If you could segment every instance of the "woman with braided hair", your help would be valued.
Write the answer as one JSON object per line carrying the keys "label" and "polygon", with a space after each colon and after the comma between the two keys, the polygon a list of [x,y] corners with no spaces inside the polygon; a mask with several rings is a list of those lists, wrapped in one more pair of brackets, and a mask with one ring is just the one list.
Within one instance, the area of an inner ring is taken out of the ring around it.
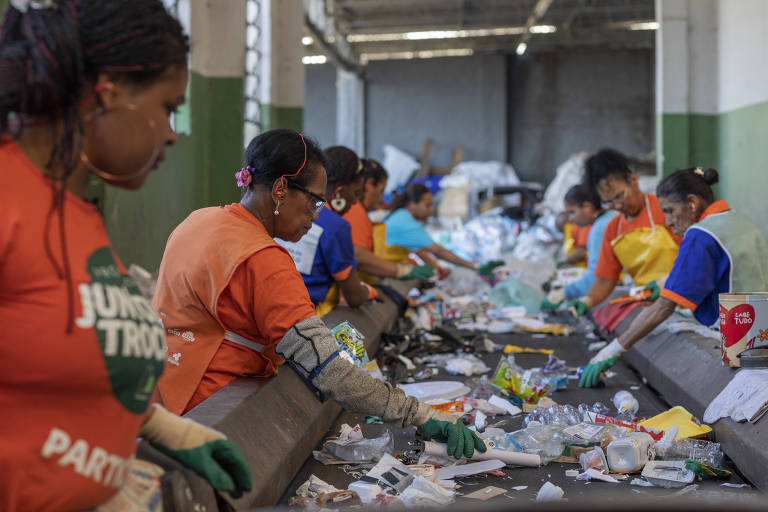
{"label": "woman with braided hair", "polygon": [[177,140],[168,118],[184,100],[189,44],[180,25],[157,0],[12,0],[0,27],[0,324],[3,328],[0,358],[0,447],[0,510],[8,511],[88,510],[108,501],[123,485],[140,435],[190,467],[217,488],[237,496],[251,488],[250,471],[241,453],[223,434],[149,404],[167,358],[163,327],[113,252],[99,211],[86,198],[87,181],[94,175],[109,185],[129,190],[140,188],[148,175],[163,159],[164,149]]}

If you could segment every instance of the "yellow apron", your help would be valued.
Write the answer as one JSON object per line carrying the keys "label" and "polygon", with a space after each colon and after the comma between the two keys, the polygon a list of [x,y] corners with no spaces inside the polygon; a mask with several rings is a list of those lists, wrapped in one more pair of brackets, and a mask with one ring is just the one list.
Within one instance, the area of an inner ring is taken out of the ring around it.
{"label": "yellow apron", "polygon": [[372,226],[373,251],[377,256],[381,257],[385,249],[386,245],[386,225],[383,223],[373,223]]}
{"label": "yellow apron", "polygon": [[[573,230],[574,224],[570,223],[565,224],[564,231],[564,236],[563,247],[565,255],[571,254],[576,248],[576,241],[573,235]],[[572,266],[587,268],[587,261],[581,261]]]}
{"label": "yellow apron", "polygon": [[324,300],[316,305],[316,312],[317,316],[322,318],[338,305],[340,297],[340,286],[335,282],[330,288]]}
{"label": "yellow apron", "polygon": [[[636,286],[643,286],[655,280],[668,275],[672,268],[678,251],[678,244],[666,228],[657,226],[653,218],[648,199],[646,194],[645,201],[651,228],[640,228],[621,235],[611,242],[614,253],[626,272],[631,276]],[[622,217],[619,222],[619,232],[621,228]]]}
{"label": "yellow apron", "polygon": [[384,243],[379,242],[381,247],[376,247],[377,240],[376,227],[373,228],[373,246],[377,256],[388,261],[393,261],[396,263],[408,263],[408,255],[412,253],[407,249],[398,245],[387,245],[386,242],[387,237],[385,229],[387,225],[381,224],[382,230],[384,234]]}

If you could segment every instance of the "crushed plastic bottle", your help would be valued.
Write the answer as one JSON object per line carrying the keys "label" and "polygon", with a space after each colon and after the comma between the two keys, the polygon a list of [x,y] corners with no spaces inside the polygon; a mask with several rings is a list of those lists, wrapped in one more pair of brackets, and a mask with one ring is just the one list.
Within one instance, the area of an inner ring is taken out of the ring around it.
{"label": "crushed plastic bottle", "polygon": [[522,446],[525,452],[539,455],[543,464],[547,464],[561,455],[565,446],[565,442],[561,432],[564,427],[561,425],[544,425],[536,423],[530,423],[528,427],[508,434]]}
{"label": "crushed plastic bottle", "polygon": [[630,420],[634,418],[639,408],[639,403],[635,397],[630,392],[625,390],[621,390],[614,395],[613,403],[617,410],[619,419]]}
{"label": "crushed plastic bottle", "polygon": [[659,459],[668,460],[677,460],[692,459],[716,468],[722,467],[724,456],[720,444],[704,440],[686,438],[675,440],[678,431],[676,427],[673,427],[667,431],[662,439],[656,443],[655,448]]}

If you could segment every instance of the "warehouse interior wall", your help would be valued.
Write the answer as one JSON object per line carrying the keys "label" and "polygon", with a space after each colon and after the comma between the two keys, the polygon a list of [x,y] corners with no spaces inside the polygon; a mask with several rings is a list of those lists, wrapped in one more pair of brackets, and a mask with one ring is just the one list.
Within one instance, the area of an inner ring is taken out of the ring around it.
{"label": "warehouse interior wall", "polygon": [[612,147],[632,156],[644,156],[654,150],[654,56],[651,50],[625,50],[602,48],[570,48],[509,58],[509,149],[510,161],[522,179],[547,183],[551,180],[557,167],[573,154],[582,151],[595,151],[604,147]]}
{"label": "warehouse interior wall", "polygon": [[[611,146],[634,156],[646,155],[654,149],[654,56],[651,50],[614,50],[603,48],[583,48],[534,53],[521,58],[493,55],[415,60],[372,61],[366,69],[366,151],[377,160],[383,157],[382,146],[391,143],[417,158],[426,137],[434,138],[432,165],[448,166],[452,150],[460,144],[465,146],[465,160],[495,160],[511,162],[521,179],[548,183],[559,165],[575,152]],[[318,138],[325,147],[335,143],[335,72],[332,64],[306,66],[305,126],[307,133]]]}
{"label": "warehouse interior wall", "polygon": [[500,55],[425,59],[417,60],[394,60],[374,62],[368,66],[366,82],[366,147],[368,154],[377,159],[383,159],[382,145],[391,144],[417,157],[423,143],[429,136],[434,140],[431,165],[442,167],[449,166],[452,151],[459,145],[465,146],[465,160],[505,160],[505,133],[506,85],[505,58]]}

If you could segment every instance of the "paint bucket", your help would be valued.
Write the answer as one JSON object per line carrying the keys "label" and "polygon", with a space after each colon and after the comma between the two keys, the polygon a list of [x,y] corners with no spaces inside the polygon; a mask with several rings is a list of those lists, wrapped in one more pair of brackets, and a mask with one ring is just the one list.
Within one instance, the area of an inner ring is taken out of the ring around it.
{"label": "paint bucket", "polygon": [[768,347],[768,293],[735,294],[722,292],[719,296],[719,313],[721,336],[721,355],[723,364],[735,367],[741,366],[738,355],[745,350],[760,347]]}

